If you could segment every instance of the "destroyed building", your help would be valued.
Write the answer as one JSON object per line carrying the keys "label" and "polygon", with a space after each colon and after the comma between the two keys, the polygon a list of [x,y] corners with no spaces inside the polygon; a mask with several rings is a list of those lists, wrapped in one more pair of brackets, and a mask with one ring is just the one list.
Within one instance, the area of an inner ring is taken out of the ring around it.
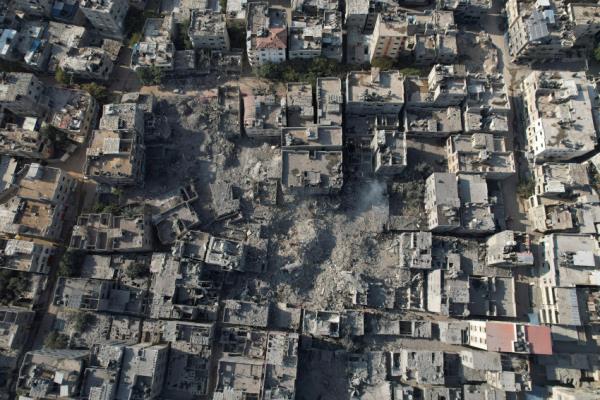
{"label": "destroyed building", "polygon": [[150,270],[152,275],[150,288],[149,313],[150,317],[162,319],[175,319],[195,321],[215,321],[217,317],[219,295],[222,283],[218,276],[205,269],[201,263],[193,260],[178,260],[174,257],[165,253],[153,253]]}
{"label": "destroyed building", "polygon": [[129,216],[106,213],[96,214],[83,214],[78,217],[77,223],[74,227],[69,246],[71,249],[102,253],[151,251],[153,248],[153,235],[149,212],[146,210],[143,212]]}
{"label": "destroyed building", "polygon": [[433,384],[442,385],[445,383],[444,362],[444,353],[440,351],[414,350],[408,349],[404,349],[396,352],[393,351],[389,353],[390,363],[390,375],[399,377],[404,381],[414,381],[419,384]]}
{"label": "destroyed building", "polygon": [[35,159],[48,159],[54,154],[54,144],[43,134],[42,125],[42,119],[34,117],[22,117],[10,116],[5,112],[0,118],[0,153],[11,156]]}
{"label": "destroyed building", "polygon": [[285,99],[280,97],[275,93],[267,93],[256,89],[250,94],[246,94],[243,98],[243,109],[244,111],[243,124],[245,135],[251,138],[266,140],[279,140],[281,133],[281,128],[287,126],[285,106]]}
{"label": "destroyed building", "polygon": [[77,50],[71,51],[59,61],[59,67],[66,73],[80,79],[106,81],[109,79],[114,67],[110,56],[103,50],[99,48],[86,47],[82,47]]}
{"label": "destroyed building", "polygon": [[120,314],[134,315],[138,316],[144,313],[146,308],[146,288],[138,288],[131,286],[127,286],[115,280],[109,280],[85,278],[71,278],[61,277],[57,282],[53,300],[53,305],[73,310],[92,311]]}

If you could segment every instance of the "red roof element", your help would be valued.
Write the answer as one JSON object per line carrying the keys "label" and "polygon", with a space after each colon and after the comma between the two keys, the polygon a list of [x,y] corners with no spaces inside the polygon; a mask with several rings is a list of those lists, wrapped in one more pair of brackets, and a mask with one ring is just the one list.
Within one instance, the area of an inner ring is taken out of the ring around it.
{"label": "red roof element", "polygon": [[[506,352],[515,352],[514,343],[517,339],[517,324],[508,322],[486,322],[486,337],[487,347],[489,351]],[[530,346],[530,354],[541,354],[552,355],[552,346],[551,331],[549,327],[536,325],[518,324],[524,326],[526,339]]]}
{"label": "red roof element", "polygon": [[553,354],[552,348],[551,329],[545,326],[529,325],[525,325],[527,340],[531,345],[531,354],[542,354],[549,355]]}
{"label": "red roof element", "polygon": [[256,48],[259,49],[267,48],[276,49],[283,49],[287,48],[287,30],[284,28],[278,27],[280,28],[270,28],[268,36],[264,37],[256,37]]}

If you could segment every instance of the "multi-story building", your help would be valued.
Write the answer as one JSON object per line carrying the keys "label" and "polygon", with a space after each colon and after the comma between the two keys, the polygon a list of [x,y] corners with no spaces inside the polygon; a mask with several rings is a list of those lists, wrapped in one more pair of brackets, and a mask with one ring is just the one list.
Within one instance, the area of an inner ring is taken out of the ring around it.
{"label": "multi-story building", "polygon": [[54,106],[52,110],[49,122],[50,125],[66,134],[67,138],[77,143],[84,143],[90,135],[95,124],[98,113],[98,103],[91,95],[83,91],[75,90],[55,89],[52,93],[52,101]]}
{"label": "multi-story building", "polygon": [[101,48],[87,47],[83,47],[71,51],[62,58],[59,63],[60,68],[66,73],[75,77],[86,80],[93,80],[106,81],[110,78],[114,65],[110,55]]}
{"label": "multi-story building", "polygon": [[317,120],[317,125],[334,125],[341,126],[342,124],[343,101],[341,80],[338,78],[317,78],[315,92],[316,90]]}
{"label": "multi-story building", "polygon": [[101,35],[117,39],[122,39],[125,31],[124,21],[130,4],[125,0],[79,0],[79,8],[92,25]]}
{"label": "multi-story building", "polygon": [[26,118],[17,117],[11,118],[5,114],[0,126],[0,153],[11,156],[35,159],[47,159],[51,157],[53,153],[53,143],[41,132],[42,124],[41,119],[34,117],[24,117]]}
{"label": "multi-story building", "polygon": [[35,75],[28,73],[2,73],[0,76],[0,106],[4,107],[15,114],[21,116],[44,116],[47,110],[48,100],[45,94],[45,86]]}
{"label": "multi-story building", "polygon": [[377,115],[392,114],[398,116],[402,110],[405,102],[404,95],[404,76],[398,71],[381,71],[377,68],[372,68],[370,72],[352,72],[347,75],[346,84],[346,114],[362,116],[367,115]]}
{"label": "multi-story building", "polygon": [[134,45],[132,50],[131,65],[134,70],[141,68],[159,68],[162,70],[169,71],[175,69],[175,47],[173,41],[173,37],[175,26],[175,21],[173,15],[169,15],[163,18],[149,18],[145,21],[142,38],[140,42]]}
{"label": "multi-story building", "polygon": [[583,195],[589,193],[590,189],[590,181],[588,173],[588,169],[585,164],[571,163],[545,163],[540,165],[536,165],[533,171],[534,173],[535,187],[534,192],[536,196],[553,197],[565,197]]}
{"label": "multi-story building", "polygon": [[469,338],[468,345],[479,349],[496,352],[524,354],[547,355],[553,354],[550,328],[543,326],[511,322],[475,321],[469,321]]}
{"label": "multi-story building", "polygon": [[254,2],[249,4],[247,24],[247,53],[249,62],[252,67],[258,66],[268,63],[279,63],[286,60],[287,42],[287,27],[286,14],[285,10],[270,8],[267,2]]}
{"label": "multi-story building", "polygon": [[137,397],[142,393],[144,398],[153,399],[158,398],[163,388],[163,384],[167,373],[169,354],[169,344],[140,343],[135,345],[125,347],[123,354],[123,365],[116,394],[116,398],[123,399],[131,399]]}
{"label": "multi-story building", "polygon": [[554,160],[565,161],[584,155],[592,151],[597,143],[597,130],[594,122],[597,112],[593,102],[596,95],[595,88],[580,71],[576,73],[564,71],[534,71],[522,81],[523,101],[527,127],[526,131],[529,150],[537,160],[545,161]]}
{"label": "multi-story building", "polygon": [[194,48],[197,49],[228,50],[230,47],[229,35],[227,29],[225,15],[220,13],[216,13],[211,10],[192,10],[191,15],[191,19],[188,34]]}
{"label": "multi-story building", "polygon": [[487,179],[505,180],[516,173],[514,154],[506,149],[505,139],[501,137],[495,137],[491,134],[480,133],[476,133],[472,135],[456,135],[448,138],[446,145],[449,172],[458,173],[483,173]]}
{"label": "multi-story building", "polygon": [[534,2],[527,2],[516,0],[508,0],[506,7],[509,27],[507,34],[508,38],[509,54],[514,62],[542,62],[556,60],[563,58],[571,59],[584,58],[586,49],[590,48],[594,35],[600,31],[600,17],[598,13],[600,6],[596,4],[588,4],[572,3],[561,0],[538,0]]}
{"label": "multi-story building", "polygon": [[454,230],[460,227],[460,200],[458,194],[458,188],[456,182],[456,175],[451,173],[434,173],[427,177],[424,201],[428,220],[428,229],[435,232],[445,232]]}
{"label": "multi-story building", "polygon": [[0,268],[43,274],[48,274],[50,271],[49,259],[54,253],[55,249],[52,247],[26,240],[12,239],[0,241]]}
{"label": "multi-story building", "polygon": [[577,287],[600,287],[600,277],[597,273],[600,262],[600,247],[593,235],[569,234],[551,234],[543,237],[541,243],[543,254],[539,279],[540,300],[539,311],[540,321],[547,324],[582,325],[582,320],[579,310],[581,302],[578,298]]}
{"label": "multi-story building", "polygon": [[133,252],[152,251],[153,237],[151,219],[149,213],[146,211],[140,214],[132,216],[119,216],[107,213],[101,214],[83,214],[79,216],[77,224],[73,229],[69,247],[76,250],[82,250],[101,253],[105,252],[109,253],[116,252]]}
{"label": "multi-story building", "polygon": [[145,150],[143,142],[144,124],[143,112],[133,103],[125,103],[121,104],[109,104],[104,106],[104,112],[100,122],[99,130],[94,130],[87,154],[87,158],[84,168],[84,172],[86,177],[105,184],[118,186],[127,185],[142,184],[144,178]]}

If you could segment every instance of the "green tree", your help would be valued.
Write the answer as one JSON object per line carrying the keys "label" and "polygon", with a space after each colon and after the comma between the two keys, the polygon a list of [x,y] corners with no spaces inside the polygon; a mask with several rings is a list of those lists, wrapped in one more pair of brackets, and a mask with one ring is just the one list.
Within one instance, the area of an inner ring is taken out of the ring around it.
{"label": "green tree", "polygon": [[79,275],[80,267],[84,257],[84,253],[78,250],[68,249],[63,255],[59,263],[58,270],[58,276],[71,277]]}
{"label": "green tree", "polygon": [[404,75],[407,76],[420,76],[422,75],[422,71],[420,69],[412,67],[405,67],[407,68],[403,68],[399,69],[399,72]]}
{"label": "green tree", "polygon": [[244,22],[240,21],[232,20],[227,22],[227,28],[230,41],[231,48],[238,49],[245,49],[246,45],[246,28]]}
{"label": "green tree", "polygon": [[66,335],[56,331],[51,331],[46,337],[44,341],[44,347],[51,349],[64,349],[68,347],[69,338]]}
{"label": "green tree", "polygon": [[81,89],[85,90],[87,92],[93,97],[101,104],[105,104],[110,102],[110,95],[107,88],[94,82],[88,83],[81,85]]}
{"label": "green tree", "polygon": [[600,62],[600,45],[593,49],[593,55],[594,59],[598,62]]}
{"label": "green tree", "polygon": [[162,69],[155,66],[150,67],[137,69],[137,73],[140,80],[144,85],[161,85],[163,78],[163,73]]}
{"label": "green tree", "polygon": [[143,263],[139,262],[134,262],[136,263],[132,263],[127,269],[126,272],[127,276],[131,279],[141,278],[149,275],[149,267]]}
{"label": "green tree", "polygon": [[26,274],[14,270],[0,269],[0,293],[2,294],[0,297],[0,304],[11,304],[18,300],[21,296],[29,290],[30,281]]}
{"label": "green tree", "polygon": [[84,332],[89,329],[94,322],[95,318],[94,314],[87,312],[77,311],[72,318],[73,329],[78,332]]}
{"label": "green tree", "polygon": [[193,49],[193,45],[190,39],[188,34],[190,25],[190,21],[186,20],[181,23],[177,24],[177,34],[174,39],[174,45],[177,50],[189,50]]}
{"label": "green tree", "polygon": [[394,60],[388,57],[377,57],[372,60],[371,65],[373,67],[379,68],[382,70],[392,70],[395,64]]}
{"label": "green tree", "polygon": [[55,73],[55,79],[57,83],[65,85],[70,83],[70,77],[66,74],[62,68],[58,67],[57,66]]}
{"label": "green tree", "polygon": [[533,195],[535,190],[535,182],[530,178],[526,178],[528,179],[521,180],[517,186],[517,195],[523,199],[526,199]]}

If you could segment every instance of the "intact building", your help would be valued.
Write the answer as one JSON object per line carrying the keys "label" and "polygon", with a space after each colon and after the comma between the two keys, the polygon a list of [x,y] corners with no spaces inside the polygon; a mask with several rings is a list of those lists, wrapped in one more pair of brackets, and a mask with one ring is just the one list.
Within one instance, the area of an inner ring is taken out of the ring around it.
{"label": "intact building", "polygon": [[524,107],[527,111],[527,130],[528,150],[534,155],[536,159],[545,161],[552,160],[566,161],[584,155],[592,151],[597,143],[597,130],[594,123],[597,110],[594,106],[593,100],[597,95],[594,87],[580,71],[576,73],[564,71],[534,71],[525,78],[522,85]]}
{"label": "intact building", "polygon": [[191,41],[195,49],[228,50],[230,47],[230,41],[227,29],[225,15],[208,10],[195,10],[191,10],[191,19],[188,33]]}
{"label": "intact building", "polygon": [[125,28],[124,24],[129,5],[126,0],[80,0],[79,7],[82,12],[86,17],[94,28],[98,30],[98,32],[104,36],[121,40],[125,32]]}
{"label": "intact building", "polygon": [[247,52],[249,63],[253,67],[262,65],[268,62],[275,63],[279,63],[286,60],[287,41],[287,29],[286,14],[285,10],[270,8],[267,2],[253,2],[248,5],[247,32]]}

